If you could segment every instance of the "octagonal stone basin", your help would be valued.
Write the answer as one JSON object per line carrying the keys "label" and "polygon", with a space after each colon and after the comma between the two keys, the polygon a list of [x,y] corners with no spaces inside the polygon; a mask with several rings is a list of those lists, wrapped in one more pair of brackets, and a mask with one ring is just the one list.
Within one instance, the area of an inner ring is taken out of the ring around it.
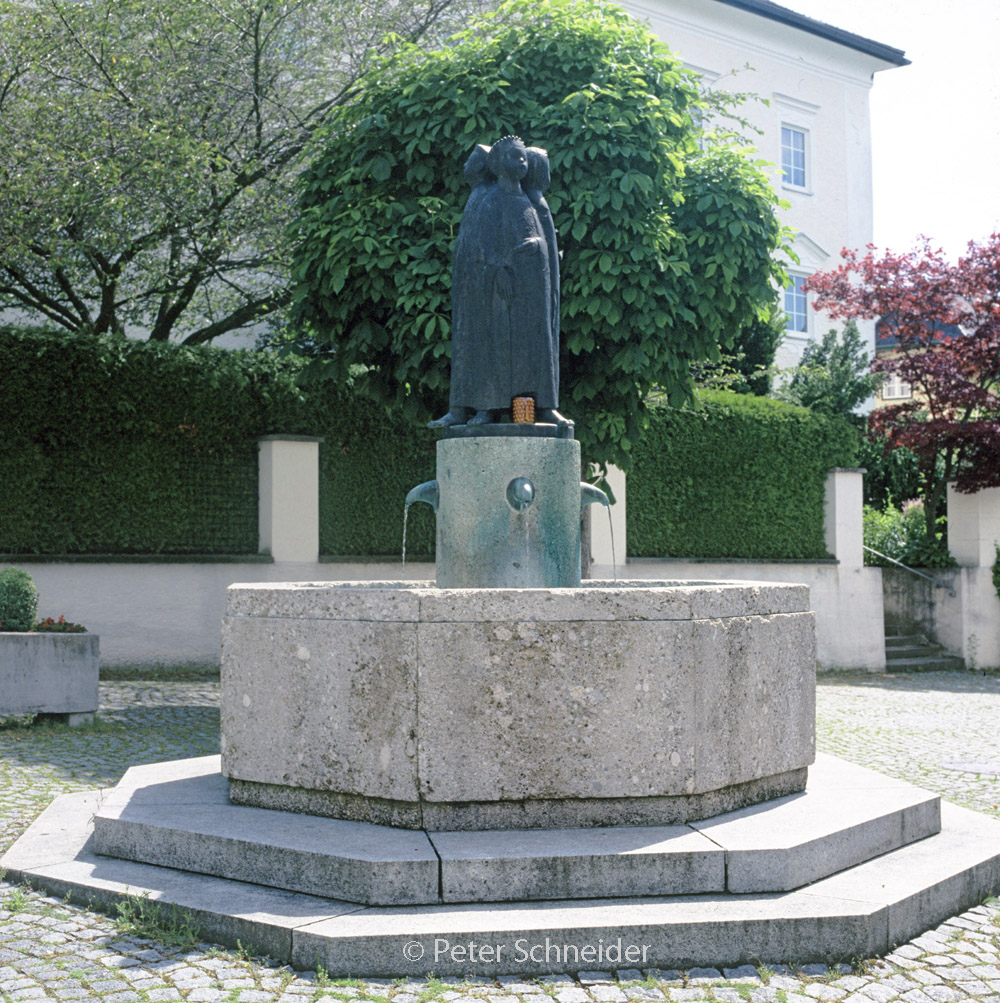
{"label": "octagonal stone basin", "polygon": [[440,589],[423,582],[268,583],[231,585],[223,628],[222,683],[222,768],[236,803],[430,830],[669,824],[697,819],[802,790],[814,752],[815,643],[807,586],[750,582],[591,582],[578,589]]}

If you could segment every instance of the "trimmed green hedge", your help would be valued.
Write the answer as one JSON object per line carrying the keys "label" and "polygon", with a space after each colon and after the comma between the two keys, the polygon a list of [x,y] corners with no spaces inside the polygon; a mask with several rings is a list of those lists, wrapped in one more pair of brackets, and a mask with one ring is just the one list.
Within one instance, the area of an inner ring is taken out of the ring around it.
{"label": "trimmed green hedge", "polygon": [[830,468],[853,466],[858,435],[846,421],[820,416],[784,402],[719,391],[702,391],[700,409],[653,408],[649,429],[634,450],[634,468],[628,480],[628,555],[642,557],[745,558],[761,560],[790,559],[810,560],[829,557],[824,544],[823,508],[826,475]]}
{"label": "trimmed green hedge", "polygon": [[[305,391],[295,384],[302,363],[270,354],[173,345],[0,327],[0,554],[249,555],[258,547],[257,438],[273,433],[321,435],[320,551],[333,555],[399,555],[401,547],[403,499],[411,487],[434,476],[433,433],[388,419],[378,406],[327,387]],[[421,504],[410,512],[408,551],[415,556],[433,554],[433,512]]]}
{"label": "trimmed green hedge", "polygon": [[[354,399],[342,392],[337,420],[331,420],[321,432],[325,438],[320,450],[320,554],[344,557],[374,556],[399,557],[401,553],[404,499],[411,488],[436,476],[435,443],[438,436],[432,431],[386,415],[384,409],[369,400]],[[434,554],[435,520],[431,507],[418,503],[410,508],[407,530],[407,560],[430,557]]]}
{"label": "trimmed green hedge", "polygon": [[[434,432],[386,416],[378,405],[325,385],[304,390],[295,383],[302,364],[269,354],[0,328],[0,553],[68,555],[251,555],[257,551],[257,438],[272,433],[324,436],[320,451],[320,552],[335,557],[397,557],[401,550],[403,502],[408,489],[435,476]],[[632,556],[735,557],[766,559],[823,557],[823,487],[828,467],[853,464],[854,432],[846,424],[771,400],[706,392],[702,410],[653,409],[650,430],[637,448],[628,490],[629,549]],[[414,559],[434,554],[434,518],[428,505],[416,505],[410,511],[407,551]]]}
{"label": "trimmed green hedge", "polygon": [[68,554],[243,554],[257,551],[257,480],[256,437],[274,430],[304,432],[311,428],[304,395],[294,386],[297,367],[272,357],[203,347],[195,348],[0,327],[0,552]]}

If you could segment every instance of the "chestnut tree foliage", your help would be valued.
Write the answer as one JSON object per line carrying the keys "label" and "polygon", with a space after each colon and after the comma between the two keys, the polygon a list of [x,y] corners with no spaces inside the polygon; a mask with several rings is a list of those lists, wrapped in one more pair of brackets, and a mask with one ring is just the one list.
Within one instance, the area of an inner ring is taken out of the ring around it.
{"label": "chestnut tree foliage", "polygon": [[[969,492],[1000,485],[1000,233],[981,243],[969,243],[967,253],[953,264],[927,242],[906,254],[843,251],[844,264],[835,270],[811,276],[807,285],[816,295],[815,307],[837,318],[881,318],[880,333],[898,339],[898,350],[871,363],[875,373],[895,373],[913,388],[913,398],[877,408],[870,417],[870,430],[891,448],[906,447],[919,458],[927,533],[932,538],[948,482],[955,481],[957,491]],[[953,325],[960,333],[947,332]]]}
{"label": "chestnut tree foliage", "polygon": [[557,227],[561,253],[561,411],[574,420],[588,460],[629,465],[628,452],[645,422],[644,400],[657,387],[678,404],[690,395],[689,362],[719,358],[719,350],[767,312],[780,271],[772,256],[782,239],[775,198],[760,168],[739,148],[717,144],[701,151],[692,112],[701,104],[695,80],[651,33],[619,8],[589,0],[514,0],[471,24],[437,52],[405,47],[364,74],[359,99],[331,114],[326,143],[305,174],[294,271],[300,350],[315,357],[310,370],[318,378],[351,379],[360,391],[424,421],[447,411],[451,251],[468,191],[461,168],[473,147],[511,133],[549,151],[553,182],[547,197]]}
{"label": "chestnut tree foliage", "polygon": [[361,5],[344,0],[85,0],[0,0],[0,303],[74,331],[97,333],[145,330],[151,339],[201,343],[270,315],[288,301],[288,223],[294,214],[296,179],[308,139],[333,109],[352,98],[356,79],[372,59],[402,40],[440,41],[478,0],[377,0]]}

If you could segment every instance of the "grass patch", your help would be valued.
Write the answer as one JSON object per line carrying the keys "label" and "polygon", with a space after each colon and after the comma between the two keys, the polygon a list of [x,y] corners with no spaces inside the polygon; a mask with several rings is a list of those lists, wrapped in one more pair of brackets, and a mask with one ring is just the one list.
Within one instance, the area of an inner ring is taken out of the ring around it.
{"label": "grass patch", "polygon": [[218,664],[194,663],[164,665],[160,664],[150,665],[144,664],[100,665],[100,679],[106,681],[167,681],[182,682],[205,681],[219,681],[220,670]]}
{"label": "grass patch", "polygon": [[130,895],[117,905],[117,916],[115,926],[119,933],[129,936],[148,939],[189,950],[198,943],[197,927],[192,916],[184,910],[150,901],[147,893],[141,896]]}

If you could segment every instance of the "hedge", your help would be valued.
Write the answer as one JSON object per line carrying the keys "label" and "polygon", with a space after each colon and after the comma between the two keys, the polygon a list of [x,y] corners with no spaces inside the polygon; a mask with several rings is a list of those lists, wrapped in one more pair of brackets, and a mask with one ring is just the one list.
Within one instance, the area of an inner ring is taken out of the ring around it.
{"label": "hedge", "polygon": [[[334,555],[399,555],[404,497],[411,486],[434,476],[433,434],[388,419],[376,405],[354,399],[348,391],[303,390],[295,384],[302,363],[271,354],[173,345],[0,326],[0,554],[245,555],[258,551],[257,438],[274,432],[322,436],[321,551]],[[433,515],[425,505],[411,512],[409,551],[416,556],[433,553]]]}
{"label": "hedge", "polygon": [[[401,549],[403,499],[410,488],[435,476],[434,432],[388,417],[378,405],[325,385],[303,389],[297,383],[301,362],[272,355],[0,327],[0,555],[251,555],[257,551],[257,438],[274,433],[324,436],[320,449],[320,552],[327,557],[397,557]],[[650,429],[637,449],[628,491],[629,553],[634,556],[781,558],[823,558],[823,489],[827,468],[853,463],[854,433],[847,425],[777,401],[706,392],[701,410],[652,409]],[[434,554],[434,519],[428,506],[416,505],[410,512],[407,550],[415,558]]]}
{"label": "hedge", "polygon": [[829,468],[854,465],[858,434],[846,421],[821,416],[784,402],[721,391],[703,391],[698,409],[652,408],[649,428],[634,452],[635,460],[628,486],[627,531],[630,557],[744,558],[762,560],[789,559],[810,560],[827,558],[823,519],[825,481]]}

